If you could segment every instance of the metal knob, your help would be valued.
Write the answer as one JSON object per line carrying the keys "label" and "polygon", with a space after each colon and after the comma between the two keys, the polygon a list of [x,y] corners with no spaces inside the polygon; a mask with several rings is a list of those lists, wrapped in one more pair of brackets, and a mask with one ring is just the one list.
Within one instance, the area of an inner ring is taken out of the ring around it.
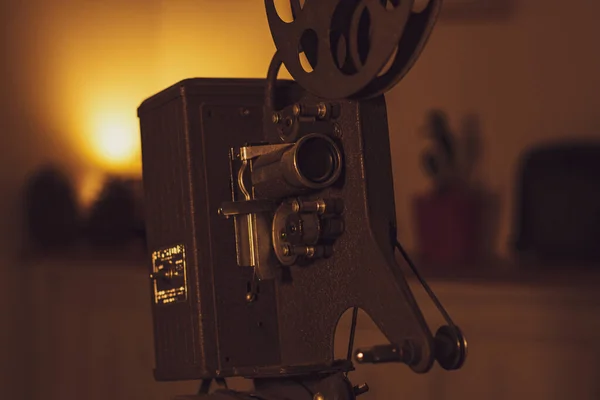
{"label": "metal knob", "polygon": [[467,341],[462,332],[458,327],[453,327],[446,325],[439,328],[435,336],[435,357],[440,366],[446,370],[456,370],[461,368],[465,361],[467,354]]}

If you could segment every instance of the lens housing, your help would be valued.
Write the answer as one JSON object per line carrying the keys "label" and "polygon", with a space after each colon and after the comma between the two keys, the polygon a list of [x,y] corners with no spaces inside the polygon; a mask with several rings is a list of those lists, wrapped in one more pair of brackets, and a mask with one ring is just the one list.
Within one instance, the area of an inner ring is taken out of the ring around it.
{"label": "lens housing", "polygon": [[282,150],[259,157],[254,163],[252,173],[252,183],[257,196],[263,198],[281,198],[300,194],[307,191],[323,189],[330,186],[340,177],[342,169],[342,154],[339,147],[328,135],[314,133],[302,137],[294,144]]}

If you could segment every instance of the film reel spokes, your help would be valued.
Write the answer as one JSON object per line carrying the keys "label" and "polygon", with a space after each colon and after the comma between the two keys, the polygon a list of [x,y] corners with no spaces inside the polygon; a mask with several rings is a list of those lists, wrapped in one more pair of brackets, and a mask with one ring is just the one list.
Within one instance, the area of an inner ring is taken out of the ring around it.
{"label": "film reel spokes", "polygon": [[[406,73],[414,63],[430,34],[441,5],[441,0],[351,0],[265,0],[267,16],[272,35],[280,57],[293,78],[308,91],[319,97],[330,99],[355,98],[367,98],[381,94],[393,87]],[[279,1],[284,1],[291,12],[284,16]]]}

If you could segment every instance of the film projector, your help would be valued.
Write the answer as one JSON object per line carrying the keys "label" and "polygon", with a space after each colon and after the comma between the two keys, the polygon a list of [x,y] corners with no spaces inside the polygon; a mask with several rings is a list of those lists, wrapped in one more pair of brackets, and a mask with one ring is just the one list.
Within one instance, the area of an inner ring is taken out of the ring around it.
{"label": "film projector", "polygon": [[[384,93],[401,80],[418,58],[432,30],[441,6],[441,0],[290,0],[291,18],[282,18],[274,0],[265,0],[266,17],[277,49],[264,79],[192,79],[181,81],[146,100],[138,110],[141,128],[147,240],[149,251],[157,380],[202,380],[199,393],[182,399],[342,400],[355,398],[369,389],[365,385],[353,386],[347,378],[355,363],[402,362],[416,373],[426,373],[436,361],[446,370],[460,369],[466,357],[467,341],[416,270],[396,237],[396,221],[391,159]],[[396,260],[396,251],[403,255],[448,323],[432,334]],[[368,314],[390,343],[371,348],[353,349],[353,340],[359,307]],[[343,312],[353,310],[347,358],[334,359],[334,331]],[[254,391],[243,394],[223,388],[208,395],[212,381],[223,385],[227,377],[245,377],[254,381]],[[277,80],[278,71],[283,64],[295,80]]]}

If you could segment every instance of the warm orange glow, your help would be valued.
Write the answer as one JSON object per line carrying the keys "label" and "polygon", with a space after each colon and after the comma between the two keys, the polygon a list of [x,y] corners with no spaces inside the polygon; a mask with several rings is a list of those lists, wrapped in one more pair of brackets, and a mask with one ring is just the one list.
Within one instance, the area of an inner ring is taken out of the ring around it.
{"label": "warm orange glow", "polygon": [[139,147],[134,126],[133,127],[126,115],[118,115],[118,113],[107,113],[103,115],[100,113],[98,120],[94,122],[95,127],[93,135],[96,142],[94,147],[97,148],[98,153],[105,159],[107,163],[121,165],[131,162]]}
{"label": "warm orange glow", "polygon": [[110,173],[133,173],[140,169],[140,137],[136,109],[140,102],[135,95],[125,93],[121,94],[117,85],[105,89],[106,94],[101,95],[103,90],[99,88],[91,91],[95,96],[81,95],[81,108],[79,112],[79,120],[74,120],[77,132],[85,132],[86,134],[77,139],[80,148],[92,163],[92,167],[100,167]]}
{"label": "warm orange glow", "polygon": [[89,171],[81,176],[79,182],[77,182],[78,196],[78,200],[83,210],[89,210],[100,194],[106,181],[106,177],[103,173],[96,171]]}
{"label": "warm orange glow", "polygon": [[[292,9],[291,2],[290,0],[274,0],[274,5],[277,12],[279,16],[284,22],[289,23],[293,22],[294,20]],[[299,2],[303,8],[304,1]]]}
{"label": "warm orange glow", "polygon": [[44,26],[45,36],[36,36],[36,45],[43,53],[43,78],[44,92],[41,107],[49,123],[66,135],[76,152],[80,152],[87,168],[99,168],[109,173],[139,174],[141,170],[139,127],[136,112],[138,106],[146,98],[179,80],[192,77],[264,77],[274,49],[268,26],[262,1],[162,0],[122,2],[117,0],[110,0],[101,4],[89,3],[57,2],[40,9],[38,20],[30,23]]}

